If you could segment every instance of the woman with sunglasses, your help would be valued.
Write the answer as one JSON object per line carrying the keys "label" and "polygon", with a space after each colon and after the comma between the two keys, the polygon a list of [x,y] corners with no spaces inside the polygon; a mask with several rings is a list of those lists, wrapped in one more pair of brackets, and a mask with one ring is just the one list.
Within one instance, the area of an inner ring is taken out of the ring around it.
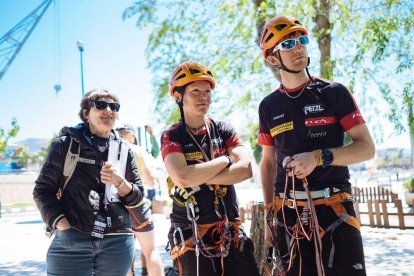
{"label": "woman with sunglasses", "polygon": [[[266,240],[274,246],[274,259],[278,272],[290,275],[366,275],[362,241],[351,198],[348,165],[364,161],[373,158],[375,151],[374,145],[359,109],[350,92],[342,84],[313,77],[308,73],[309,60],[307,46],[309,42],[307,29],[296,19],[283,16],[277,16],[266,23],[261,33],[260,44],[265,61],[280,70],[281,83],[280,87],[263,99],[259,107],[260,128],[259,133],[259,142],[262,146],[263,152],[261,165],[262,185],[265,203],[273,207],[269,221],[265,233]],[[345,132],[352,139],[352,143],[343,146]]]}
{"label": "woman with sunglasses", "polygon": [[173,125],[161,135],[161,152],[163,160],[170,178],[168,182],[170,196],[173,200],[173,206],[169,236],[169,240],[171,247],[171,256],[178,266],[180,274],[186,276],[205,275],[252,276],[259,275],[253,253],[253,244],[240,227],[240,222],[235,189],[233,185],[251,177],[252,173],[250,160],[235,130],[229,123],[207,117],[207,113],[212,102],[211,95],[215,87],[215,81],[210,70],[202,64],[190,61],[186,61],[176,67],[170,79],[170,94],[179,106],[182,120]]}
{"label": "woman with sunglasses", "polygon": [[[83,122],[75,127],[64,127],[61,131],[58,139],[52,143],[47,159],[36,182],[33,193],[34,199],[46,224],[54,230],[55,236],[49,248],[47,255],[47,275],[82,275],[113,276],[126,275],[130,267],[135,250],[134,234],[131,228],[128,211],[125,206],[135,206],[143,197],[143,189],[132,151],[117,135],[113,129],[120,107],[118,97],[109,91],[101,89],[96,89],[85,94],[81,101],[79,116]],[[80,152],[72,175],[66,183],[67,175],[65,171],[71,155]]]}

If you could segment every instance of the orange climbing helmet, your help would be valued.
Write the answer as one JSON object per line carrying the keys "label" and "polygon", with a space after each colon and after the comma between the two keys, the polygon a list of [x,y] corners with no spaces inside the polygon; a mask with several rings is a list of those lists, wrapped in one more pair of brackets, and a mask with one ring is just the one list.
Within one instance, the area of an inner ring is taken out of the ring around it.
{"label": "orange climbing helmet", "polygon": [[298,20],[294,18],[290,18],[283,16],[276,16],[267,22],[264,26],[261,33],[260,42],[260,46],[262,50],[262,54],[265,59],[267,58],[267,51],[279,43],[282,39],[282,38],[291,33],[296,31],[300,31],[307,35],[308,35],[308,31]]}
{"label": "orange climbing helmet", "polygon": [[177,87],[183,86],[189,83],[194,81],[198,81],[202,80],[210,82],[212,90],[215,88],[215,82],[212,74],[210,70],[206,67],[203,64],[191,61],[186,61],[176,67],[169,81],[170,87],[169,86],[170,95],[173,96],[174,92],[174,88]]}

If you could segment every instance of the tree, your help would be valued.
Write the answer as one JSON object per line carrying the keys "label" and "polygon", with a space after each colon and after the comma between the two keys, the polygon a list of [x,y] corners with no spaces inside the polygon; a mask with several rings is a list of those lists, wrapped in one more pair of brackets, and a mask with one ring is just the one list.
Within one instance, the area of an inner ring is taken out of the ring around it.
{"label": "tree", "polygon": [[[177,64],[189,59],[197,60],[208,65],[212,70],[219,84],[213,96],[219,99],[212,108],[213,115],[235,116],[240,121],[240,113],[245,115],[243,125],[251,125],[257,122],[257,105],[264,95],[276,88],[275,81],[278,76],[278,71],[264,63],[258,48],[258,41],[262,27],[267,20],[277,14],[286,14],[298,17],[312,32],[316,39],[318,52],[314,44],[309,46],[310,57],[319,56],[319,63],[311,61],[310,68],[312,73],[319,69],[322,78],[332,79],[334,75],[349,83],[351,89],[362,87],[355,76],[367,76],[368,69],[364,67],[366,61],[371,57],[370,46],[375,53],[377,46],[381,55],[384,45],[391,47],[402,39],[397,28],[383,28],[389,20],[388,10],[403,13],[407,31],[412,30],[409,24],[413,17],[408,8],[414,4],[395,0],[361,1],[341,0],[337,1],[319,0],[286,1],[254,0],[243,0],[223,1],[219,0],[201,1],[168,0],[162,1],[154,1],[138,0],[124,11],[123,19],[133,17],[137,19],[137,28],[153,28],[148,40],[146,55],[149,69],[154,73],[153,83],[155,99],[155,114],[167,122],[178,119],[179,114],[174,102],[168,96],[168,77]],[[410,48],[402,47],[397,55],[403,59],[410,55]],[[257,129],[257,126],[242,129],[244,135],[253,136]],[[366,34],[376,34],[378,29],[375,24],[379,24],[380,34],[378,39],[368,40]],[[408,60],[401,68],[412,68],[412,59]],[[405,97],[403,101],[409,104],[410,97]],[[377,82],[375,74],[371,74],[373,82]],[[369,105],[373,97],[365,100]],[[166,110],[172,111],[166,116]],[[365,109],[375,110],[370,106]],[[399,123],[398,116],[393,116]],[[384,60],[376,58],[379,63]],[[376,113],[372,118],[378,118]]]}
{"label": "tree", "polygon": [[52,144],[59,136],[55,133],[52,138],[45,147],[38,151],[33,153],[30,153],[27,151],[27,147],[22,147],[22,151],[20,152],[15,156],[18,160],[18,164],[27,168],[29,165],[38,163],[36,164],[42,165],[45,161],[50,150]]}
{"label": "tree", "polygon": [[413,76],[414,58],[414,18],[414,2],[410,1],[386,1],[387,16],[372,16],[366,21],[366,26],[361,34],[360,42],[357,48],[357,53],[355,57],[355,64],[359,65],[370,60],[372,66],[366,69],[365,75],[374,80],[380,91],[382,97],[390,107],[386,117],[395,125],[395,131],[399,134],[404,131],[408,131],[410,137],[411,149],[411,166],[414,167],[414,80]]}
{"label": "tree", "polygon": [[[20,128],[15,118],[13,118],[11,124],[11,128],[7,131],[0,127],[0,160],[2,158],[1,155],[2,154],[5,152],[9,139],[15,137],[17,134]],[[14,157],[12,156],[8,156],[7,158]]]}

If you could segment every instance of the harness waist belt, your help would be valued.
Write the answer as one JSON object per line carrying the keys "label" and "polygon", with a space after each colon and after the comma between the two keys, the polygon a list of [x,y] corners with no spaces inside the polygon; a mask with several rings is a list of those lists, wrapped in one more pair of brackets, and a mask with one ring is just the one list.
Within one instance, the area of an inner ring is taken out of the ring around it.
{"label": "harness waist belt", "polygon": [[[312,191],[310,192],[311,196],[312,199],[321,198],[327,198],[331,196],[331,190],[334,193],[340,192],[341,190],[335,187],[331,188],[326,188],[322,190]],[[296,200],[306,200],[308,197],[306,192],[304,191],[295,191],[295,194],[291,189],[289,192],[289,197],[292,198],[296,198]],[[280,198],[286,198],[284,193],[279,193]]]}

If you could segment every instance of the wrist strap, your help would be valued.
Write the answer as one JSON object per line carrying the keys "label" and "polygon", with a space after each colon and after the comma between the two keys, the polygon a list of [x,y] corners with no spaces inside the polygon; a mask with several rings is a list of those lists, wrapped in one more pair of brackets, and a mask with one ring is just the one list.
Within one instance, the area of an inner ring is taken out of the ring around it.
{"label": "wrist strap", "polygon": [[117,189],[121,188],[124,184],[126,180],[124,179],[126,178],[122,178],[122,180],[120,184],[116,185],[114,185],[116,189]]}
{"label": "wrist strap", "polygon": [[228,163],[226,167],[224,168],[229,168],[233,163],[233,162],[230,156],[226,155],[225,155],[228,159]]}

